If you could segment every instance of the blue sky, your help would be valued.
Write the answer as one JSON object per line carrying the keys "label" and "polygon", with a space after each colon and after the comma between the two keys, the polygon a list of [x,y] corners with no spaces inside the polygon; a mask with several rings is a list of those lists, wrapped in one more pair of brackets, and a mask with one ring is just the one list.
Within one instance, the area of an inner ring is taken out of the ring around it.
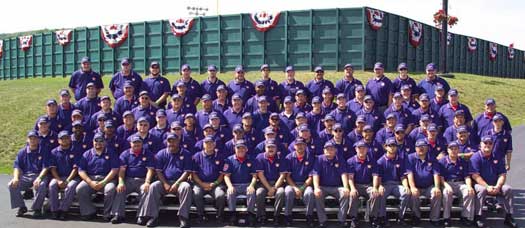
{"label": "blue sky", "polygon": [[[263,10],[275,11],[330,8],[340,8],[368,6],[414,19],[432,25],[432,16],[441,6],[441,0],[316,0],[250,0],[186,0],[164,1],[157,0],[137,1],[132,0],[126,1],[91,0],[87,1],[56,0],[50,1],[24,0],[26,1],[2,1],[2,12],[0,16],[0,33],[7,33],[46,28],[61,28],[88,27],[106,24],[167,19],[182,16],[188,16],[187,6],[199,6],[209,8],[208,16],[219,14],[232,14],[252,12]],[[501,0],[497,1],[485,0],[449,0],[449,13],[459,18],[459,23],[450,30],[452,32],[493,41],[507,46],[511,43],[515,43],[515,48],[525,50],[525,25],[523,17],[525,10],[525,1],[515,0]]]}

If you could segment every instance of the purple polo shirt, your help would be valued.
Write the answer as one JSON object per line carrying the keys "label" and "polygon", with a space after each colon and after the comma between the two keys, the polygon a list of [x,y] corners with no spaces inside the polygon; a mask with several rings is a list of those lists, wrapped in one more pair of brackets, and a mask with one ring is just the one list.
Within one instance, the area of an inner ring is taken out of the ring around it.
{"label": "purple polo shirt", "polygon": [[48,166],[48,160],[49,160],[48,156],[49,156],[47,151],[41,147],[39,147],[35,150],[30,150],[28,146],[23,147],[25,148],[20,149],[15,159],[13,167],[22,171],[22,174],[40,174],[40,173],[44,167]]}
{"label": "purple polo shirt", "polygon": [[362,82],[359,80],[355,78],[352,78],[354,79],[350,81],[343,76],[343,78],[337,81],[335,85],[335,87],[337,91],[337,93],[343,93],[345,96],[347,100],[351,100],[355,98],[355,87],[358,85],[362,85]]}
{"label": "purple polo shirt", "polygon": [[440,173],[443,178],[447,181],[464,181],[466,177],[470,176],[470,163],[465,160],[459,157],[457,158],[456,162],[452,162],[452,160],[447,156],[440,159],[439,162],[442,168]]}
{"label": "purple polo shirt", "polygon": [[401,124],[405,127],[406,127],[410,124],[417,124],[415,119],[412,115],[411,111],[402,106],[401,108],[396,110],[393,104],[390,107],[385,110],[384,115],[385,117],[392,113],[396,116],[397,122],[397,124]]}
{"label": "purple polo shirt", "polygon": [[166,135],[169,131],[170,132],[169,126],[165,126],[165,128],[159,128],[157,125],[149,130],[149,134],[156,137],[156,138],[163,139],[165,134]]}
{"label": "purple polo shirt", "polygon": [[72,170],[77,167],[81,157],[81,155],[76,153],[75,151],[71,150],[71,147],[67,149],[63,149],[59,146],[51,151],[49,162],[49,167],[55,167],[57,171],[59,177],[66,177],[70,175]]}
{"label": "purple polo shirt", "polygon": [[[418,127],[422,115],[426,114],[429,115],[431,122],[437,125],[437,127],[443,126],[443,122],[439,114],[435,112],[430,108],[429,107],[427,111],[425,111],[420,108],[418,108],[412,112],[413,120],[414,118],[414,122]],[[449,126],[445,126],[445,128],[447,127]]]}
{"label": "purple polo shirt", "polygon": [[231,155],[224,161],[224,165],[222,169],[222,173],[226,174],[230,174],[230,177],[232,184],[247,184],[251,182],[253,174],[256,174],[255,163],[254,161],[246,157],[244,161],[241,162],[236,155]]}
{"label": "purple polo shirt", "polygon": [[253,127],[257,130],[261,131],[265,128],[269,126],[269,124],[270,112],[262,113],[259,110],[253,113],[252,112],[253,123]]}
{"label": "purple polo shirt", "polygon": [[[144,85],[148,92],[148,94],[150,98],[153,102],[157,101],[164,93],[166,93],[170,94],[171,90],[170,85],[168,79],[160,75],[156,76],[158,77],[154,77],[150,76],[144,80]],[[160,104],[161,107],[165,107],[166,103],[167,102],[164,102]]]}
{"label": "purple polo shirt", "polygon": [[336,94],[335,88],[332,82],[328,80],[324,79],[319,81],[314,79],[312,80],[310,80],[306,85],[307,90],[309,91],[309,95],[312,97],[313,97],[317,96],[322,97],[322,93],[323,89],[327,87],[331,89],[332,94]]}
{"label": "purple polo shirt", "polygon": [[229,89],[229,94],[230,96],[236,93],[239,94],[243,101],[243,105],[247,100],[254,95],[255,95],[255,89],[253,83],[247,80],[245,80],[242,82],[238,82],[235,80],[231,80],[227,85]]}
{"label": "purple polo shirt", "polygon": [[395,134],[394,130],[387,127],[383,127],[377,132],[375,136],[375,140],[378,144],[382,145],[387,141],[385,140],[389,138],[395,136]]}
{"label": "purple polo shirt", "polygon": [[270,99],[268,100],[274,101],[274,97],[276,97],[280,99],[280,97],[282,93],[280,90],[279,86],[276,81],[275,81],[271,79],[266,80],[262,79],[261,80],[265,86],[265,91],[264,95],[268,97]]}
{"label": "purple polo shirt", "polygon": [[393,86],[391,80],[387,78],[384,74],[381,78],[379,78],[373,77],[375,78],[369,80],[366,85],[366,92],[367,94],[372,96],[372,98],[375,102],[375,106],[384,106],[388,105],[389,100],[389,96],[393,93]]}
{"label": "purple polo shirt", "polygon": [[334,143],[337,150],[337,156],[343,160],[344,161],[345,161],[352,157],[356,154],[356,152],[353,146],[354,142],[347,138],[348,137],[343,136],[343,141],[342,139],[341,143],[336,143],[335,139],[333,138],[329,140],[330,142]]}
{"label": "purple polo shirt", "polygon": [[[489,116],[485,113],[480,113],[474,120],[472,124],[473,130],[473,132],[477,134],[478,137],[481,137],[487,133],[485,132],[487,132],[493,128],[492,119],[493,116]],[[512,128],[508,119],[506,116],[499,112],[496,112],[496,114],[499,114],[503,116],[504,126],[503,124],[503,129],[504,129],[510,133],[512,132]]]}
{"label": "purple polo shirt", "polygon": [[124,96],[122,96],[116,100],[113,110],[120,116],[121,116],[121,118],[125,111],[130,111],[134,108],[138,106],[139,104],[138,98],[134,96],[133,98],[129,99],[128,99]]}
{"label": "purple polo shirt", "polygon": [[[259,110],[258,101],[259,96],[255,95],[248,99],[244,105],[244,108],[245,112],[255,112],[255,111]],[[271,112],[278,112],[279,110],[275,101],[272,99],[268,97],[267,96],[267,100],[269,104],[268,106],[268,110]]]}
{"label": "purple polo shirt", "polygon": [[79,166],[79,171],[85,171],[89,175],[101,175],[105,176],[113,169],[117,169],[120,167],[118,154],[114,151],[106,148],[104,150],[100,155],[96,154],[95,148],[85,151],[80,159]]}
{"label": "purple polo shirt", "polygon": [[318,132],[324,129],[324,127],[322,123],[322,119],[324,118],[325,114],[322,112],[318,113],[310,112],[306,114],[307,122],[309,128],[312,133]]}
{"label": "purple polo shirt", "polygon": [[80,158],[81,155],[87,150],[91,149],[93,145],[92,140],[92,135],[86,132],[84,132],[78,140],[74,137],[74,134],[71,134],[71,138],[72,142],[71,143],[71,150],[74,154]]}
{"label": "purple polo shirt", "polygon": [[430,102],[430,107],[433,111],[437,113],[441,108],[442,107],[447,104],[448,104],[449,101],[445,99],[441,100],[443,101],[438,102],[435,96]]}
{"label": "purple polo shirt", "polygon": [[376,132],[382,127],[385,122],[385,120],[383,114],[377,111],[377,109],[371,110],[373,111],[368,111],[363,108],[356,113],[356,117],[357,116],[363,115],[365,117],[365,121],[366,125],[371,125],[374,131],[375,132]]}
{"label": "purple polo shirt", "polygon": [[155,166],[154,154],[148,150],[143,148],[141,152],[137,155],[130,149],[126,150],[120,154],[119,159],[120,157],[120,167],[126,168],[126,172],[125,176],[132,178],[145,178],[149,167],[154,170]]}
{"label": "purple polo shirt", "polygon": [[216,94],[218,86],[222,85],[226,86],[226,84],[221,80],[217,78],[215,82],[212,82],[208,79],[203,80],[200,85],[202,89],[204,94],[209,94],[213,100],[217,99],[217,94]]}
{"label": "purple polo shirt", "polygon": [[133,135],[129,136],[126,140],[126,146],[123,148],[129,148],[131,139],[133,136],[137,136],[141,138],[143,142],[143,148],[148,151],[149,151],[154,154],[155,154],[163,147],[163,143],[162,138],[160,138],[156,136],[149,133],[147,134],[145,138],[140,137],[139,133],[138,132]]}
{"label": "purple polo shirt", "polygon": [[168,124],[170,124],[173,122],[178,121],[181,123],[185,122],[184,121],[184,117],[186,113],[182,108],[176,111],[172,109],[166,110],[166,115]]}
{"label": "purple polo shirt", "polygon": [[134,116],[136,121],[141,117],[145,117],[148,120],[150,129],[156,125],[156,114],[157,108],[151,105],[145,108],[139,105],[132,110],[130,111],[132,112]]}
{"label": "purple polo shirt", "polygon": [[432,100],[435,96],[435,88],[438,84],[439,85],[443,86],[446,95],[450,89],[450,87],[448,83],[445,79],[436,76],[434,80],[431,81],[426,78],[422,79],[418,84],[418,89],[420,93],[427,93]]}
{"label": "purple polo shirt", "polygon": [[379,171],[376,162],[372,160],[367,157],[362,161],[355,155],[347,160],[348,173],[353,176],[354,183],[359,184],[364,184],[371,185],[372,183],[373,176],[379,176]]}
{"label": "purple polo shirt", "polygon": [[264,176],[266,177],[267,181],[272,182],[277,181],[281,173],[287,173],[287,171],[285,163],[281,157],[276,154],[274,156],[274,160],[272,161],[268,158],[268,154],[266,152],[262,153],[261,153],[256,156],[255,161],[256,172],[263,172]]}
{"label": "purple polo shirt", "polygon": [[234,109],[230,107],[224,113],[224,117],[230,129],[234,129],[232,128],[237,124],[241,124],[242,122],[242,115],[243,115],[245,111],[242,109],[238,112],[234,112],[236,111]]}
{"label": "purple polo shirt", "polygon": [[290,83],[289,83],[285,80],[279,84],[279,90],[281,93],[281,100],[282,100],[287,96],[289,96],[294,97],[297,91],[299,90],[303,90],[306,92],[307,92],[306,88],[302,82],[300,81],[294,80],[294,82]]}
{"label": "purple polo shirt", "polygon": [[155,156],[156,162],[155,166],[157,171],[162,171],[163,174],[168,181],[176,181],[182,176],[184,172],[192,172],[192,156],[188,150],[181,148],[175,153],[169,152],[167,148],[159,151]]}
{"label": "purple polo shirt", "polygon": [[407,79],[401,79],[398,75],[392,82],[393,89],[393,93],[397,92],[401,92],[401,87],[405,85],[407,85],[411,88],[412,94],[419,94],[418,88],[414,79],[410,77],[405,78]]}
{"label": "purple polo shirt", "polygon": [[399,155],[392,159],[388,158],[385,153],[377,162],[378,168],[382,183],[393,182],[401,183],[401,178],[406,175],[406,162],[405,158]]}
{"label": "purple polo shirt", "polygon": [[493,130],[489,130],[486,134],[491,136],[493,141],[493,153],[495,157],[501,160],[503,160],[507,154],[508,152],[513,150],[512,140],[512,136],[510,132],[503,130],[497,133]]}
{"label": "purple polo shirt", "polygon": [[93,114],[101,110],[100,103],[100,97],[96,97],[92,98],[84,97],[77,102],[76,105],[77,108],[82,111],[83,117],[83,122],[88,122]]}
{"label": "purple polo shirt", "polygon": [[122,72],[118,72],[114,74],[110,81],[109,86],[114,98],[117,99],[124,95],[124,85],[126,81],[130,82],[133,86],[135,95],[138,96],[140,92],[140,91],[144,90],[145,85],[144,87],[143,81],[140,75],[136,72],[132,70],[128,76],[124,76]]}
{"label": "purple polo shirt", "polygon": [[87,72],[85,72],[81,70],[76,70],[78,71],[73,72],[70,79],[69,83],[69,87],[73,89],[74,91],[74,97],[76,101],[80,100],[86,96],[86,90],[87,84],[91,83],[95,83],[96,88],[101,89],[105,88],[104,87],[103,82],[100,75],[96,72],[91,70]]}
{"label": "purple polo shirt", "polygon": [[313,169],[315,161],[315,157],[311,153],[305,152],[301,160],[297,156],[296,151],[291,151],[284,159],[286,170],[290,175],[290,176],[295,183],[302,184],[307,180],[310,174]]}
{"label": "purple polo shirt", "polygon": [[192,159],[193,171],[199,177],[201,181],[208,183],[216,181],[219,177],[222,169],[224,165],[224,157],[216,152],[208,156],[204,151],[199,151],[193,155]]}
{"label": "purple polo shirt", "polygon": [[456,110],[464,110],[465,122],[468,123],[473,120],[472,116],[469,109],[466,105],[459,103],[457,109],[453,109],[452,105],[449,103],[440,108],[439,115],[442,120],[444,126],[442,127],[447,127],[453,125],[454,123],[454,118]]}
{"label": "purple polo shirt", "polygon": [[194,102],[197,98],[201,98],[204,94],[204,92],[201,86],[197,81],[192,78],[187,82],[184,82],[182,78],[174,82],[171,92],[171,94],[176,94],[178,93],[176,89],[176,87],[179,82],[183,82],[184,83],[186,87],[186,91],[185,93],[189,99],[189,101],[193,104],[195,103]]}
{"label": "purple polo shirt", "polygon": [[413,153],[408,156],[407,167],[407,173],[411,173],[414,175],[414,179],[416,183],[416,188],[426,188],[430,187],[434,185],[434,179],[433,175],[440,174],[440,167],[439,163],[435,159],[431,159],[421,160],[417,155],[417,153]]}
{"label": "purple polo shirt", "polygon": [[[452,125],[445,129],[445,130],[443,133],[443,137],[445,140],[447,144],[457,139],[457,130],[458,128],[454,125]],[[479,140],[477,135],[474,133],[472,128],[468,126],[466,126],[467,128],[467,130],[470,134],[469,138],[469,142],[473,144],[479,144]]]}
{"label": "purple polo shirt", "polygon": [[343,187],[342,181],[342,177],[341,176],[345,173],[347,173],[346,162],[336,156],[332,159],[328,159],[324,154],[318,156],[314,163],[314,167],[310,175],[313,176],[319,176],[320,180],[320,186],[333,187]]}
{"label": "purple polo shirt", "polygon": [[355,113],[357,113],[359,110],[363,109],[363,104],[358,102],[357,98],[355,98],[347,102],[347,107]]}
{"label": "purple polo shirt", "polygon": [[336,122],[336,123],[340,123],[343,127],[343,130],[345,135],[349,133],[351,129],[355,128],[355,124],[356,116],[348,107],[344,107],[346,108],[342,110],[338,108],[334,109],[332,112],[328,113],[333,116]]}
{"label": "purple polo shirt", "polygon": [[497,181],[500,175],[505,175],[506,173],[505,164],[505,160],[496,158],[493,154],[489,155],[488,157],[484,157],[484,156],[480,150],[471,157],[470,162],[472,174],[479,174],[487,184],[493,186],[497,184]]}

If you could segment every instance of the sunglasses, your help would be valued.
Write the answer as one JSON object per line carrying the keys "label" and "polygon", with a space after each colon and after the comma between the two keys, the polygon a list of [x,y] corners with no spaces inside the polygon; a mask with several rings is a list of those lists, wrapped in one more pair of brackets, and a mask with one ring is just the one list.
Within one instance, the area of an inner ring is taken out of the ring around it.
{"label": "sunglasses", "polygon": [[145,96],[141,97],[141,99],[145,100],[149,100],[149,97],[143,97]]}
{"label": "sunglasses", "polygon": [[149,126],[149,124],[139,124],[139,126]]}
{"label": "sunglasses", "polygon": [[159,66],[151,66],[152,69],[159,69]]}
{"label": "sunglasses", "polygon": [[339,130],[335,130],[333,131],[339,133],[342,132],[344,131],[338,129]]}

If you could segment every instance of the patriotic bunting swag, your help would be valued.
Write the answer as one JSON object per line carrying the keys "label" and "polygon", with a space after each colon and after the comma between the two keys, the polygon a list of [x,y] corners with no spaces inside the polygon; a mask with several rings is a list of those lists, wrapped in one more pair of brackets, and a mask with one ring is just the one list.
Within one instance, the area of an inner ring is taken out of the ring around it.
{"label": "patriotic bunting swag", "polygon": [[20,48],[24,51],[26,51],[31,47],[32,41],[32,35],[28,35],[26,36],[20,36],[19,39]]}
{"label": "patriotic bunting swag", "polygon": [[422,41],[422,37],[423,27],[421,23],[410,20],[409,22],[409,26],[408,30],[409,34],[409,39],[410,43],[412,46],[417,48],[421,42]]}
{"label": "patriotic bunting swag", "polygon": [[378,30],[382,27],[384,14],[382,11],[373,9],[367,9],[367,16],[370,27],[374,30]]}
{"label": "patriotic bunting swag", "polygon": [[279,12],[274,13],[264,12],[266,11],[262,11],[260,12],[252,13],[250,14],[250,18],[254,27],[259,31],[264,32],[265,32],[274,27],[278,22],[280,14]]}
{"label": "patriotic bunting swag", "polygon": [[3,40],[0,40],[0,59],[2,57],[3,51]]}
{"label": "patriotic bunting swag", "polygon": [[495,61],[496,60],[497,52],[497,45],[498,44],[490,42],[492,43],[489,43],[489,58],[491,61]]}
{"label": "patriotic bunting swag", "polygon": [[129,30],[129,24],[112,24],[114,25],[109,25],[101,26],[101,35],[106,44],[112,48],[118,47],[119,46],[127,39]]}
{"label": "patriotic bunting swag", "polygon": [[71,41],[72,31],[73,30],[59,30],[55,32],[56,34],[56,39],[60,45],[65,46]]}
{"label": "patriotic bunting swag", "polygon": [[469,37],[468,36],[467,41],[468,50],[471,52],[475,51],[477,48],[477,39],[475,38]]}
{"label": "patriotic bunting swag", "polygon": [[175,36],[180,37],[184,35],[190,31],[193,25],[194,21],[194,19],[192,18],[177,18],[179,19],[175,19],[169,20],[169,22],[171,29],[172,32]]}
{"label": "patriotic bunting swag", "polygon": [[514,47],[513,49],[514,45],[513,43],[509,45],[508,50],[508,57],[510,60],[514,59],[515,54]]}
{"label": "patriotic bunting swag", "polygon": [[454,36],[450,33],[448,33],[447,36],[447,46],[449,46],[452,42],[452,36]]}

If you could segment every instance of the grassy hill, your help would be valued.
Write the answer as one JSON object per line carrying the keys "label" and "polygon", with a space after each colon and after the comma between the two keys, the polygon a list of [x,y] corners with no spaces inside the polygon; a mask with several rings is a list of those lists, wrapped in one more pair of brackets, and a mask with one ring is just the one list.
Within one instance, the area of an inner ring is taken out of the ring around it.
{"label": "grassy hill", "polygon": [[[57,77],[53,78],[34,78],[6,81],[0,81],[0,97],[4,98],[0,105],[0,140],[0,173],[10,173],[12,168],[12,162],[17,152],[25,142],[25,133],[32,128],[37,117],[44,113],[46,100],[50,98],[58,99],[58,91],[62,88],[66,88],[70,78]],[[452,88],[457,88],[460,92],[460,101],[469,106],[474,116],[482,112],[485,99],[491,97],[496,99],[499,110],[508,116],[513,126],[525,124],[525,80],[497,78],[467,74],[455,74],[455,78],[447,79]],[[312,72],[296,72],[296,78],[306,83],[314,76]],[[359,71],[354,74],[364,83],[374,75],[370,72]],[[324,76],[330,80],[335,81],[342,77],[343,72],[335,72],[327,71]],[[218,75],[226,83],[234,77],[232,71]],[[283,72],[275,71],[271,75],[274,80],[281,82],[284,78]],[[258,72],[248,72],[247,78],[253,81],[261,76]],[[201,75],[196,74],[192,75],[196,80],[201,81],[206,78],[205,74]],[[170,74],[166,76],[173,83],[180,75]],[[106,88],[109,83],[111,75],[105,75],[103,78]],[[418,81],[423,78],[423,74],[410,75]],[[396,77],[396,73],[385,73],[391,79]],[[102,94],[109,95],[109,90],[105,89]]]}

